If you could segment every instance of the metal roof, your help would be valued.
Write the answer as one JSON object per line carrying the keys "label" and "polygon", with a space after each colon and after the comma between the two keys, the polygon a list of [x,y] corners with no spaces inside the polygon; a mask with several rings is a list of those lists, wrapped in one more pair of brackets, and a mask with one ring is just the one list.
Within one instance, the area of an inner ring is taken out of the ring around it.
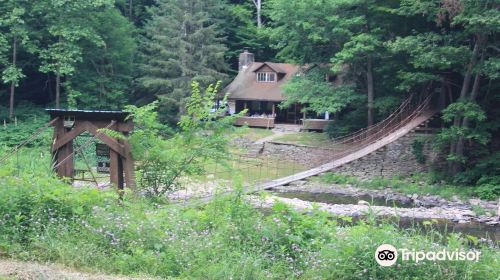
{"label": "metal roof", "polygon": [[129,112],[119,111],[92,110],[68,109],[45,109],[47,113],[53,117],[58,116],[69,116],[82,117],[86,119],[93,120],[112,120],[123,121],[129,116]]}

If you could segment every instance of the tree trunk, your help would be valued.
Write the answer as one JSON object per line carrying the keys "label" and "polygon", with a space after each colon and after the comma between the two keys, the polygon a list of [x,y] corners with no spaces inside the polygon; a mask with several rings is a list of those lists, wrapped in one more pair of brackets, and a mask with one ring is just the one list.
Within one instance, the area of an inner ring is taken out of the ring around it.
{"label": "tree trunk", "polygon": [[55,99],[56,104],[56,108],[59,109],[60,107],[60,74],[58,73],[56,73],[56,101]]}
{"label": "tree trunk", "polygon": [[[476,99],[479,92],[480,84],[480,73],[476,73],[471,93],[470,98],[469,97],[470,102],[475,102]],[[459,156],[463,156],[464,152],[464,137],[460,136],[457,142],[455,154]],[[454,166],[453,170],[454,174],[462,170],[462,166],[463,167],[461,163],[456,163]],[[469,119],[466,117],[464,117],[461,124],[461,127],[466,129],[469,125]],[[481,61],[482,61],[484,56],[482,56]]]}
{"label": "tree trunk", "polygon": [[262,0],[252,0],[256,8],[257,22],[257,27],[260,28],[261,28],[262,25],[261,14]]}
{"label": "tree trunk", "polygon": [[133,0],[129,0],[129,4],[128,2],[129,8],[129,18],[132,23],[133,20],[133,11],[132,13],[133,5]]}
{"label": "tree trunk", "polygon": [[[459,100],[465,100],[469,89],[472,75],[472,68],[476,65],[477,61],[477,57],[479,52],[479,40],[480,39],[476,40],[472,54],[464,76],[462,87],[460,93]],[[456,174],[460,168],[460,164],[455,161],[448,163],[449,174]],[[449,155],[457,154],[458,143],[458,139],[457,142],[453,142],[450,144],[450,148]],[[454,119],[453,126],[460,127],[462,118],[461,116],[457,115]],[[463,150],[463,146],[461,149]]]}
{"label": "tree trunk", "polygon": [[[10,90],[9,110],[9,118],[11,118],[12,119],[14,115],[14,103],[15,91],[16,81],[11,81]],[[15,67],[16,67],[17,53],[17,39],[14,35],[13,41],[12,60],[12,66]]]}
{"label": "tree trunk", "polygon": [[373,104],[374,100],[374,86],[373,77],[372,62],[372,58],[368,56],[367,63],[367,101],[368,99],[367,106],[367,125],[369,126],[373,124],[374,120]]}

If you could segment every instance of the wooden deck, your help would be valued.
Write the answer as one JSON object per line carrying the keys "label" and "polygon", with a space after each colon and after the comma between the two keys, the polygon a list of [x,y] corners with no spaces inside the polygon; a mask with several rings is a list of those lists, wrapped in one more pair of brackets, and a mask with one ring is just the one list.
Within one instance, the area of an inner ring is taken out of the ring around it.
{"label": "wooden deck", "polygon": [[234,125],[239,126],[247,125],[251,127],[274,128],[275,124],[275,120],[274,118],[256,117],[247,117],[243,116],[235,120]]}

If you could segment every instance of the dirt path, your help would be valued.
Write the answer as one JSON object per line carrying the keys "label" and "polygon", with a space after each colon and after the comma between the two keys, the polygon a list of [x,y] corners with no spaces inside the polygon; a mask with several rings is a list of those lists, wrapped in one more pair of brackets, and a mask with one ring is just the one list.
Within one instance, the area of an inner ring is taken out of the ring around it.
{"label": "dirt path", "polygon": [[268,137],[261,138],[254,142],[253,144],[262,144],[266,142],[272,141],[274,139],[286,134],[290,134],[295,132],[288,131],[274,130],[272,130],[273,134],[274,135],[266,136]]}
{"label": "dirt path", "polygon": [[96,273],[80,272],[70,268],[54,264],[43,264],[32,262],[25,262],[10,260],[0,259],[0,280],[64,280],[115,280],[136,279],[134,280],[143,279],[155,279],[153,278],[135,278],[123,276],[114,276]]}

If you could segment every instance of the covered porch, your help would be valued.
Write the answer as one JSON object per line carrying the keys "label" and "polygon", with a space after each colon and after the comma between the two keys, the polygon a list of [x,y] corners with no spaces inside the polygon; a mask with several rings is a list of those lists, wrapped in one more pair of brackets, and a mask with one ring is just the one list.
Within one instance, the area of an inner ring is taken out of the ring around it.
{"label": "covered porch", "polygon": [[274,128],[276,124],[291,124],[300,125],[302,130],[323,130],[327,123],[330,122],[328,113],[318,116],[311,114],[301,113],[303,105],[296,103],[286,108],[279,108],[280,101],[241,100],[229,100],[229,110],[231,114],[238,113],[246,109],[247,110],[246,114],[235,121],[235,125],[240,126],[245,125],[245,124],[251,127]]}

